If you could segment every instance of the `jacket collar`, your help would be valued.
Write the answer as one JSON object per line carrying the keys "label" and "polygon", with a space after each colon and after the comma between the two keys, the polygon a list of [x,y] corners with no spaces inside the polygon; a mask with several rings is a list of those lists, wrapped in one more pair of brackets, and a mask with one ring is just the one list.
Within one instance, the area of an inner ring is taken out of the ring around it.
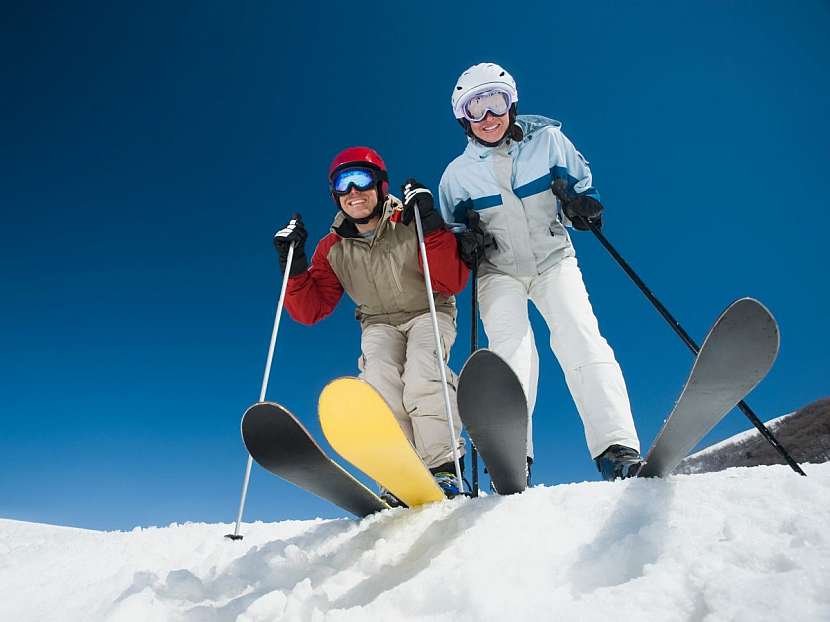
{"label": "jacket collar", "polygon": [[[489,147],[482,144],[477,141],[472,137],[468,137],[468,143],[464,153],[476,160],[484,160],[497,153],[505,153],[512,154],[515,150],[517,143],[509,139],[495,147]],[[561,128],[562,122],[539,115],[518,115],[515,122],[521,127],[524,137],[522,144],[532,139],[533,134],[542,129],[549,127]]]}

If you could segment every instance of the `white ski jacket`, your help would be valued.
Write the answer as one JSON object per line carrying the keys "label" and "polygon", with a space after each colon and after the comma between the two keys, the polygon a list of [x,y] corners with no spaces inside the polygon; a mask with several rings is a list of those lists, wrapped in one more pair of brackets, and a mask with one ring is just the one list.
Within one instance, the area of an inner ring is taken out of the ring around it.
{"label": "white ski jacket", "polygon": [[440,181],[439,194],[442,217],[455,232],[463,230],[467,223],[466,212],[469,207],[480,213],[482,225],[494,236],[498,249],[489,249],[478,273],[499,272],[519,276],[531,276],[540,274],[566,257],[574,256],[574,249],[564,225],[570,225],[550,187],[555,179],[566,179],[570,193],[587,194],[599,199],[597,191],[593,188],[591,172],[587,161],[561,131],[561,122],[535,115],[519,115],[516,121],[525,133],[521,143],[509,140],[497,147],[487,147],[470,138],[464,152],[448,165]]}

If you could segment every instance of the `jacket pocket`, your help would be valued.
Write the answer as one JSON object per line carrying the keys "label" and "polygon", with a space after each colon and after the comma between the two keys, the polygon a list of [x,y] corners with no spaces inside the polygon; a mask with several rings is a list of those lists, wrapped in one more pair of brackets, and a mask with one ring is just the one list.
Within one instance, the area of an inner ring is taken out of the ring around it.
{"label": "jacket pocket", "polygon": [[563,237],[566,235],[566,231],[565,226],[561,223],[558,217],[556,220],[552,221],[548,228],[551,236],[556,237]]}

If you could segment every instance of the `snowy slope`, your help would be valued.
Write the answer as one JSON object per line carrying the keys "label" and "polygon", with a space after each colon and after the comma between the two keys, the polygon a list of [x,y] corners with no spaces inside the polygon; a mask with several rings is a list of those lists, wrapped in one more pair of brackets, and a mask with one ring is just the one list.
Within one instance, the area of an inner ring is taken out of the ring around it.
{"label": "snowy slope", "polygon": [[[795,460],[801,464],[808,463],[821,463],[830,461],[830,398],[822,398],[793,412],[766,422],[767,427]],[[762,465],[785,464],[780,456],[755,428],[750,428],[687,457],[674,472],[678,474],[691,474],[711,472],[733,467],[749,467]]]}
{"label": "snowy slope", "polygon": [[[749,439],[753,438],[760,437],[760,432],[753,427],[711,445],[687,457],[684,461],[690,461],[703,458],[718,452],[731,451],[737,445]],[[792,416],[794,413],[787,414],[767,421],[764,424],[770,432],[775,433],[777,429],[787,418]]]}
{"label": "snowy slope", "polygon": [[797,477],[787,467],[771,466],[657,480],[586,483],[534,488],[521,495],[446,502],[416,510],[393,510],[365,519],[245,524],[243,542],[223,540],[231,525],[191,524],[108,533],[0,520],[0,620],[261,621],[270,620],[359,621],[620,620],[830,620],[830,464],[807,465],[808,478]]}

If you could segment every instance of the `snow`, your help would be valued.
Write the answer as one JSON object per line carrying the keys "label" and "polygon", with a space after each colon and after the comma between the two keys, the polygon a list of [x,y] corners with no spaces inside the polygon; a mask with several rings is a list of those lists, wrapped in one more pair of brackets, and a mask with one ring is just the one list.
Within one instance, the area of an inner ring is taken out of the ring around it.
{"label": "snow", "polygon": [[223,538],[232,524],[176,524],[163,528],[137,528],[129,532],[101,532],[0,519],[0,620],[215,621],[262,622],[266,620],[353,621],[642,620],[714,622],[724,620],[830,620],[830,463],[804,466],[809,477],[798,477],[786,466],[732,469],[717,473],[609,483],[595,482],[533,488],[518,496],[458,499],[413,510],[390,510],[361,521],[346,519],[243,524],[244,541],[233,542]]}

